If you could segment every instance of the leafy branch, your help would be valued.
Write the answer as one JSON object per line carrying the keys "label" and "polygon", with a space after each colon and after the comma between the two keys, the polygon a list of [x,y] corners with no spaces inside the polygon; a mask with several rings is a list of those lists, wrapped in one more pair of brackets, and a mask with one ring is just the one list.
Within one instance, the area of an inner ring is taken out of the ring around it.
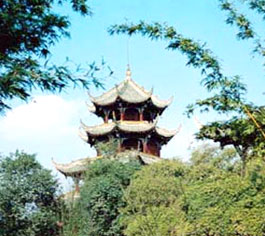
{"label": "leafy branch", "polygon": [[58,92],[64,91],[70,86],[75,88],[79,86],[88,90],[92,85],[98,88],[104,88],[103,82],[105,78],[111,76],[113,72],[106,64],[103,60],[99,65],[94,62],[89,65],[85,68],[78,66],[74,69],[70,69],[73,67],[68,61],[63,65],[59,66],[46,64],[45,66],[41,66],[38,61],[30,58],[23,60],[19,59],[7,61],[5,64],[5,69],[0,70],[0,112],[4,112],[5,109],[11,109],[7,102],[15,98],[19,98],[22,100],[27,101],[31,96],[32,90],[37,88],[43,91]]}
{"label": "leafy branch", "polygon": [[163,40],[167,42],[167,46],[166,49],[173,50],[178,50],[188,58],[187,65],[195,68],[199,68],[203,77],[200,83],[210,92],[217,91],[216,95],[208,99],[196,101],[197,104],[189,105],[187,111],[188,114],[192,113],[196,107],[203,107],[202,111],[208,111],[209,107],[220,112],[226,112],[237,109],[239,104],[242,102],[246,89],[245,85],[240,82],[240,76],[228,77],[223,74],[221,66],[219,62],[210,49],[206,48],[206,45],[188,38],[177,32],[175,28],[166,24],[155,23],[149,24],[142,21],[137,24],[129,23],[111,26],[108,31],[111,35],[116,34],[127,34],[130,36],[136,34],[140,34],[149,38],[152,40]]}
{"label": "leafy branch", "polygon": [[[49,50],[51,46],[56,44],[62,37],[70,37],[69,29],[70,25],[69,17],[54,12],[54,5],[58,4],[62,5],[70,1],[73,11],[77,12],[84,16],[90,16],[92,13],[87,0],[50,0],[32,1],[22,0],[20,1],[6,0],[0,2],[0,85],[0,113],[11,107],[8,103],[11,100],[17,98],[26,101],[31,97],[31,94],[34,89],[39,89],[43,91],[60,92],[71,86],[75,87],[80,86],[87,89],[92,85],[99,87],[104,86],[100,80],[99,72],[105,67],[105,63],[101,63],[99,66],[93,63],[83,70],[72,69],[73,67],[66,65],[60,65],[41,63],[39,59],[44,59],[51,54]],[[113,74],[110,70],[109,74]]]}

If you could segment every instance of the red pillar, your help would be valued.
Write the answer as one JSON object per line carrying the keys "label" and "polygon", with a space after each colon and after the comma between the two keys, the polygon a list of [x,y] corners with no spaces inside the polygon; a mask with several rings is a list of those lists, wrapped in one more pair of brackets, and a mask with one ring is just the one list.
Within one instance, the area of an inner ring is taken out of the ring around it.
{"label": "red pillar", "polygon": [[105,114],[104,119],[104,123],[108,123],[109,115],[109,111],[104,110],[104,116]]}
{"label": "red pillar", "polygon": [[114,110],[113,109],[112,114],[113,120],[116,121],[116,114]]}
{"label": "red pillar", "polygon": [[121,121],[125,120],[124,119],[125,114],[125,110],[123,109],[121,109]]}
{"label": "red pillar", "polygon": [[144,138],[143,147],[143,152],[146,153],[148,152],[147,140],[145,139]]}
{"label": "red pillar", "polygon": [[143,111],[141,109],[140,114],[140,121],[143,121],[144,119],[143,115]]}

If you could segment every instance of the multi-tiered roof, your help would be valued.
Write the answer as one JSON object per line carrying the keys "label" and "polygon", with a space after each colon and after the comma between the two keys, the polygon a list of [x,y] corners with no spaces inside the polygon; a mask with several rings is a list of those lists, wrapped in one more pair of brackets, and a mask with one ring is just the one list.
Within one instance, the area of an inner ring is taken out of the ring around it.
{"label": "multi-tiered roof", "polygon": [[[153,95],[153,91],[147,91],[132,80],[130,68],[127,69],[125,80],[110,90],[98,97],[89,96],[93,105],[88,105],[88,110],[104,120],[102,124],[94,126],[88,126],[81,121],[80,133],[80,137],[86,142],[97,149],[97,143],[104,142],[114,139],[118,141],[117,152],[119,156],[129,152],[133,152],[144,163],[148,164],[160,159],[160,154],[161,146],[165,144],[175,135],[177,131],[171,131],[157,127],[158,118],[169,105],[172,101],[172,98],[168,100],[164,101]],[[67,176],[72,176],[76,177],[81,175],[85,171],[87,164],[101,157],[101,152],[98,148],[96,158],[87,158],[78,160],[68,164],[59,164],[55,163],[55,167],[62,173]]]}

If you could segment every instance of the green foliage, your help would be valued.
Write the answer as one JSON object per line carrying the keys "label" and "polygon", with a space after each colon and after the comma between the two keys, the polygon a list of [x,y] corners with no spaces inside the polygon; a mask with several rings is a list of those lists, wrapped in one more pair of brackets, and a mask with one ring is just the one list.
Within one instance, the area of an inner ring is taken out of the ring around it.
{"label": "green foliage", "polygon": [[233,145],[237,151],[243,163],[243,168],[244,170],[247,161],[247,157],[249,158],[252,156],[260,156],[264,155],[264,151],[265,139],[263,132],[265,129],[265,119],[264,121],[265,114],[264,107],[251,107],[251,113],[255,121],[255,122],[249,117],[235,117],[227,121],[221,122],[212,122],[207,125],[204,125],[196,135],[197,139],[210,139],[216,142],[219,142],[222,147],[229,145]]}
{"label": "green foliage", "polygon": [[[125,235],[143,236],[144,235],[148,236],[150,235],[154,236],[169,235],[186,235],[184,234],[189,226],[184,224],[186,223],[182,221],[183,213],[178,207],[171,207],[171,208],[164,206],[151,207],[146,210],[145,214],[135,214],[133,218],[128,221],[128,226],[125,231]],[[178,228],[180,224],[181,221],[181,226]]]}
{"label": "green foliage", "polygon": [[116,139],[112,138],[106,142],[100,142],[96,143],[95,147],[101,157],[102,156],[104,158],[109,158],[107,159],[114,158],[115,158],[116,155],[118,150],[118,141]]}
{"label": "green foliage", "polygon": [[7,157],[2,157],[0,164],[0,236],[47,236],[54,235],[57,231],[56,221],[59,209],[56,199],[58,184],[51,174],[51,172],[43,168],[35,159],[35,155],[30,155],[19,151]]}
{"label": "green foliage", "polygon": [[129,185],[131,176],[138,170],[140,169],[140,164],[136,162],[123,163],[113,160],[102,159],[95,162],[88,167],[87,173],[84,182],[84,184],[81,188],[81,193],[80,200],[76,203],[74,211],[75,211],[74,227],[70,228],[67,225],[64,227],[65,235],[87,235],[108,236],[121,235],[122,228],[119,222],[119,208],[124,206],[124,202],[122,198],[124,189]]}
{"label": "green foliage", "polygon": [[129,34],[127,35],[140,34],[146,36],[152,40],[164,40],[168,42],[167,49],[174,50],[179,50],[183,54],[187,56],[188,60],[187,65],[191,65],[197,68],[201,68],[201,71],[204,77],[202,82],[207,88],[210,91],[215,88],[220,86],[220,82],[224,79],[221,71],[221,67],[217,59],[213,56],[211,51],[205,47],[205,45],[185,37],[176,31],[174,27],[163,24],[158,23],[148,24],[142,21],[137,24],[130,23],[117,25],[114,25],[109,28],[109,32],[111,35],[116,34]]}
{"label": "green foliage", "polygon": [[[98,80],[98,72],[104,65],[103,61],[100,67],[93,63],[85,70],[78,67],[75,71],[70,68],[74,67],[67,64],[59,66],[55,65],[51,65],[48,61],[42,64],[40,59],[45,59],[50,53],[48,49],[63,37],[68,37],[69,33],[68,29],[70,25],[68,17],[53,12],[54,5],[59,3],[61,4],[66,1],[56,0],[42,0],[38,1],[26,0],[13,1],[13,0],[0,1],[0,43],[0,112],[3,112],[6,108],[10,108],[6,101],[16,98],[24,100],[30,98],[32,90],[37,88],[41,90],[55,92],[59,92],[71,85],[75,86],[80,85],[86,89],[92,84],[99,86],[103,86]],[[91,12],[86,0],[70,0],[73,10],[85,15],[90,15]]]}
{"label": "green foliage", "polygon": [[223,10],[228,12],[228,16],[226,20],[226,23],[230,25],[234,25],[234,24],[238,27],[239,31],[237,34],[237,37],[242,40],[252,38],[254,37],[255,33],[252,26],[251,22],[246,17],[246,16],[238,12],[238,11],[234,5],[229,1],[225,0],[218,0],[222,3],[220,5],[222,10]]}
{"label": "green foliage", "polygon": [[124,199],[126,202],[126,206],[120,210],[121,212],[121,221],[125,227],[124,235],[170,235],[169,233],[174,230],[176,226],[181,220],[181,211],[177,204],[178,197],[183,194],[184,190],[183,187],[182,178],[186,172],[186,166],[178,161],[162,161],[145,167],[140,171],[136,173],[131,183],[125,192]]}
{"label": "green foliage", "polygon": [[222,236],[235,235],[244,235],[253,236],[264,235],[264,218],[261,216],[265,206],[264,201],[264,185],[263,181],[264,177],[264,172],[260,166],[264,166],[264,161],[258,161],[254,160],[247,167],[247,175],[243,178],[238,174],[234,172],[219,172],[218,175],[214,174],[203,180],[204,181],[199,180],[188,185],[186,189],[185,199],[183,197],[183,206],[185,210],[188,221],[193,227],[192,231],[189,235],[218,235]]}
{"label": "green foliage", "polygon": [[[256,13],[255,16],[261,16],[263,21],[265,18],[265,4],[264,0],[251,0],[237,1],[223,0],[219,0],[220,4],[220,8],[227,13],[226,23],[229,25],[235,25],[238,29],[237,38],[241,40],[247,40],[252,39],[254,47],[253,52],[263,57],[265,56],[265,52],[264,41],[262,34],[262,32],[258,32],[258,27],[254,27],[255,23],[250,20],[252,17],[253,12]],[[249,10],[247,13],[241,9],[248,8]]]}
{"label": "green foliage", "polygon": [[264,220],[263,213],[265,206],[265,200],[264,196],[265,186],[265,181],[264,160],[256,159],[255,158],[249,161],[246,166],[246,175],[242,178],[238,166],[238,157],[234,149],[228,148],[222,150],[214,146],[204,145],[193,151],[190,164],[184,164],[177,161],[164,161],[145,167],[140,171],[136,173],[129,186],[126,190],[123,198],[126,202],[126,206],[120,209],[121,215],[121,221],[125,228],[124,235],[178,235],[201,236],[258,236],[265,234]]}
{"label": "green foliage", "polygon": [[218,146],[213,146],[206,144],[197,148],[192,152],[190,160],[190,164],[191,170],[186,177],[190,183],[191,182],[200,180],[202,181],[207,178],[217,176],[221,174],[226,172],[228,173],[232,172],[239,173],[240,171],[239,157],[234,148],[225,148],[221,150]]}

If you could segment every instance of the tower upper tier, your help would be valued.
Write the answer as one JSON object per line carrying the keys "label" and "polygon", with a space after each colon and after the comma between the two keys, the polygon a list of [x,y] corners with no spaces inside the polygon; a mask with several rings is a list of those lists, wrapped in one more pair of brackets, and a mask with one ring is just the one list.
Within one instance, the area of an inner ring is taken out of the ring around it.
{"label": "tower upper tier", "polygon": [[173,99],[173,98],[166,100],[160,100],[157,96],[153,95],[153,91],[148,91],[136,83],[131,77],[131,72],[128,67],[125,80],[120,83],[110,90],[97,97],[90,96],[91,101],[92,105],[88,106],[89,110],[99,116],[104,118],[108,112],[108,118],[115,120],[115,119],[119,120],[112,112],[116,110],[121,114],[121,110],[129,108],[135,108],[142,111],[144,116],[145,116],[145,120],[154,120],[157,115],[161,115],[165,108],[169,106]]}

